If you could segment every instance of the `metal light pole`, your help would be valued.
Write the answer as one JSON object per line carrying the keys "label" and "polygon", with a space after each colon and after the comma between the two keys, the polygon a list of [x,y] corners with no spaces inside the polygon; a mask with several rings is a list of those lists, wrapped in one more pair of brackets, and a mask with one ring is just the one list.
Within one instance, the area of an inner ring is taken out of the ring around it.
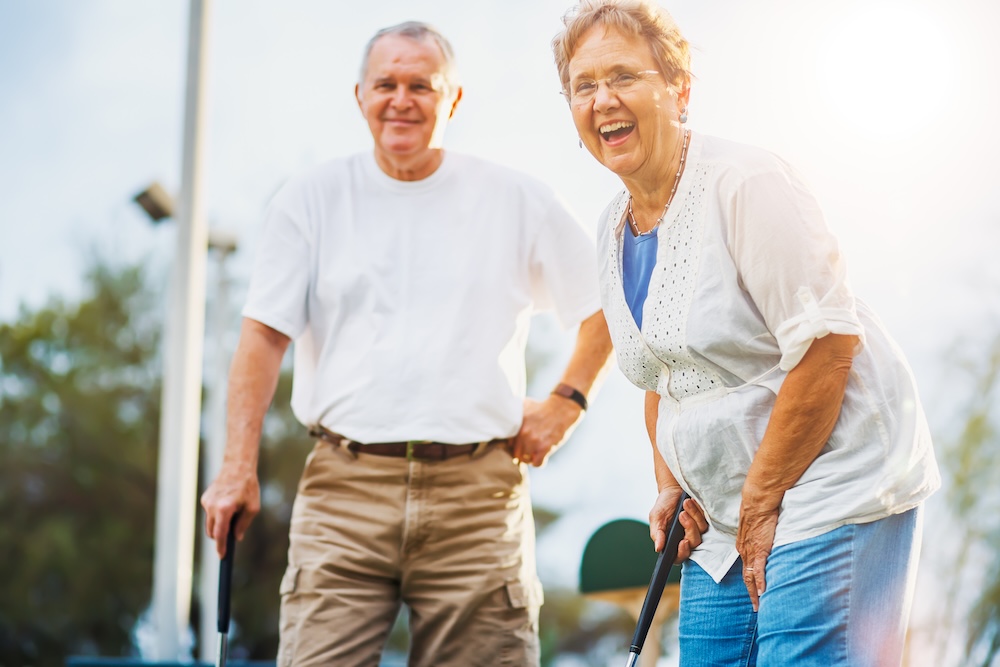
{"label": "metal light pole", "polygon": [[[238,237],[233,233],[209,227],[207,250],[212,251],[216,259],[216,289],[210,334],[214,341],[210,379],[210,400],[207,410],[207,426],[201,478],[208,483],[217,476],[222,467],[226,438],[226,393],[229,367],[225,333],[229,319],[229,277],[226,271],[226,260],[238,247]],[[200,643],[199,657],[202,662],[211,663],[215,654],[208,638],[216,634],[218,610],[215,601],[220,570],[220,562],[215,551],[215,541],[203,538],[200,556],[200,581],[198,598],[201,604]],[[154,223],[174,217],[175,205],[172,196],[156,181],[134,197]],[[199,531],[204,534],[204,514],[199,512]]]}
{"label": "metal light pole", "polygon": [[205,124],[204,77],[210,0],[191,0],[187,65],[187,81],[176,253],[171,278],[169,310],[166,325],[158,468],[152,618],[156,636],[154,660],[165,661],[181,660],[182,640],[189,627],[195,524],[204,324],[207,227],[204,216],[202,189],[203,140]]}
{"label": "metal light pole", "polygon": [[[204,456],[204,478],[207,484],[216,477],[221,470],[226,438],[226,389],[229,363],[224,333],[229,322],[229,280],[225,266],[227,257],[238,248],[236,236],[210,228],[208,246],[214,253],[216,260],[216,291],[211,328],[214,344],[208,414],[208,425]],[[220,563],[213,540],[204,537],[201,544],[199,597],[200,601],[200,641],[199,660],[211,664],[217,655],[209,638],[216,636],[218,610],[214,598],[218,590]]]}

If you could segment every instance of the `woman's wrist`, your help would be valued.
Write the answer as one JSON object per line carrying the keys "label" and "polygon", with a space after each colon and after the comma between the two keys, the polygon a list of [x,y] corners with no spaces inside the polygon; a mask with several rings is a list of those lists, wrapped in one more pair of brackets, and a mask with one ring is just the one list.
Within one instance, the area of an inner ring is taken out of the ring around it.
{"label": "woman's wrist", "polygon": [[763,511],[770,511],[779,508],[783,498],[784,490],[780,490],[770,489],[762,485],[752,483],[748,481],[744,484],[742,491],[742,506],[748,508],[752,508]]}

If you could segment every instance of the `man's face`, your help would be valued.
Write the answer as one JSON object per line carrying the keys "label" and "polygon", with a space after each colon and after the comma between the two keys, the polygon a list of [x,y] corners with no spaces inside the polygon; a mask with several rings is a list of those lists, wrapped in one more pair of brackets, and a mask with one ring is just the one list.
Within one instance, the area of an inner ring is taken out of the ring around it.
{"label": "man's face", "polygon": [[448,90],[445,78],[445,59],[438,45],[430,38],[418,40],[399,35],[389,34],[377,40],[370,53],[365,78],[355,89],[359,106],[368,123],[375,142],[376,155],[394,164],[419,160],[423,152],[441,147],[445,127],[458,101],[459,92]]}

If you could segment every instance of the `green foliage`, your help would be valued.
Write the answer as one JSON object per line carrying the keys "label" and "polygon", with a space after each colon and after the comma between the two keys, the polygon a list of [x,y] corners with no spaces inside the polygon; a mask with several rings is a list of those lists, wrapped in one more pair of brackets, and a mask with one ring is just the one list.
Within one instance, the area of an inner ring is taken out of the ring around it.
{"label": "green foliage", "polygon": [[956,562],[959,570],[971,567],[982,569],[977,559],[970,555],[979,552],[991,555],[986,572],[982,573],[982,585],[967,621],[966,664],[988,666],[1000,655],[1000,564],[995,555],[1000,552],[1000,467],[997,456],[1000,451],[1000,426],[997,421],[1000,398],[1000,336],[997,336],[985,355],[978,357],[975,362],[964,364],[964,370],[971,378],[973,388],[963,412],[963,422],[958,436],[945,449],[944,464],[951,476],[948,499],[963,533],[959,542],[961,546]]}
{"label": "green foliage", "polygon": [[158,417],[157,322],[150,316],[151,302],[138,267],[116,272],[97,265],[86,277],[90,295],[77,306],[56,299],[34,313],[23,309],[14,323],[0,325],[0,517],[0,571],[4,572],[0,596],[0,664],[61,664],[66,653],[80,651],[119,654],[130,645],[130,631],[148,599],[151,577],[155,450]]}
{"label": "green foliage", "polygon": [[615,658],[624,661],[628,654],[628,647],[635,628],[635,620],[625,612],[607,603],[591,602],[573,590],[559,589],[545,590],[545,601],[540,614],[540,635],[543,667],[554,664],[557,658],[569,655],[575,655],[581,664],[600,667],[617,662]]}
{"label": "green foliage", "polygon": [[[161,365],[158,350],[163,306],[140,267],[116,268],[97,261],[86,277],[86,295],[78,304],[56,299],[37,311],[23,309],[14,323],[0,325],[0,517],[0,570],[4,573],[0,596],[0,664],[9,667],[21,665],[62,665],[67,655],[134,656],[133,631],[151,596]],[[264,488],[264,510],[238,551],[234,579],[234,657],[274,659],[277,642],[277,588],[286,560],[288,524],[296,482],[310,444],[289,411],[290,373],[282,375],[275,408],[268,417],[260,465]]]}

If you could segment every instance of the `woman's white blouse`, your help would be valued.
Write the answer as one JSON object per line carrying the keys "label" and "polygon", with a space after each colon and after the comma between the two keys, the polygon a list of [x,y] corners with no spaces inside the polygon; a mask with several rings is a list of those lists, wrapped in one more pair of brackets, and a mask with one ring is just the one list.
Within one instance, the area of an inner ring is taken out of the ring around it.
{"label": "woman's white blouse", "polygon": [[838,423],[819,456],[784,496],[774,546],[818,535],[845,524],[874,521],[915,507],[941,485],[931,442],[911,371],[899,349],[864,303],[855,299],[848,285],[844,263],[814,199],[787,163],[764,150],[693,133],[685,171],[671,207],[658,230],[658,252],[643,310],[642,330],[638,330],[624,297],[621,272],[622,232],[629,193],[621,192],[601,216],[598,245],[602,300],[621,370],[636,385],[661,396],[656,433],[658,447],[675,478],[704,508],[711,527],[693,558],[718,582],[738,557],[735,541],[743,481],[763,435],[784,376],[799,363],[813,340],[831,333],[855,335],[860,339]]}

